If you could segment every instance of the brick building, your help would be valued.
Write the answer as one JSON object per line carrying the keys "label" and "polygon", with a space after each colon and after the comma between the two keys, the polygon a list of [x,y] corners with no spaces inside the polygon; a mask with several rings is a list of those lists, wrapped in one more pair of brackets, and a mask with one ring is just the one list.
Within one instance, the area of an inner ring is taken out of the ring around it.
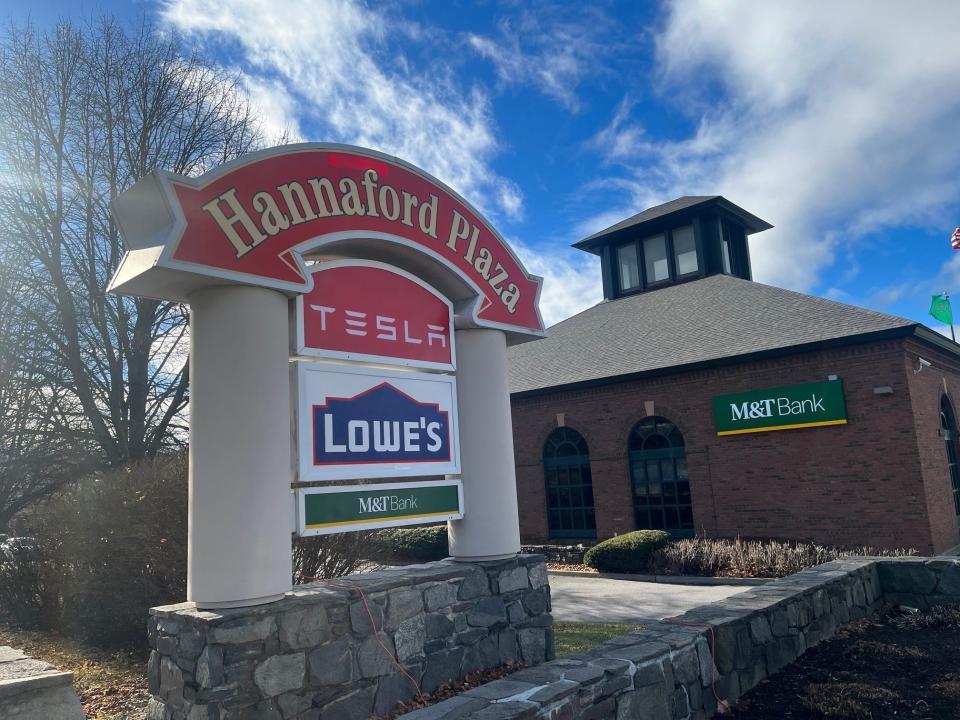
{"label": "brick building", "polygon": [[913,548],[938,553],[959,544],[960,486],[955,408],[960,400],[960,346],[914,321],[752,282],[747,236],[771,226],[719,196],[683,198],[645,211],[574,245],[600,256],[604,301],[550,328],[547,339],[511,347],[510,374],[521,532],[525,542],[594,540],[645,527],[666,529],[678,536],[694,535],[792,538],[831,543]]}

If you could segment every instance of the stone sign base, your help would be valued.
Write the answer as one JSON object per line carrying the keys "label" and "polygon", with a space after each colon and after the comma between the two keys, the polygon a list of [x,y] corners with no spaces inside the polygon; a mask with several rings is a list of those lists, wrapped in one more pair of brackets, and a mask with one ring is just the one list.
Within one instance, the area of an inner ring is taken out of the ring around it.
{"label": "stone sign base", "polygon": [[479,562],[444,561],[402,567],[301,586],[277,602],[253,607],[205,611],[188,604],[152,608],[149,633],[152,649],[148,670],[151,698],[148,715],[149,720],[220,720],[224,718],[256,718],[267,720],[366,720],[416,696],[416,684],[424,694],[475,671],[517,661],[532,666],[553,658],[553,636],[549,586],[543,556],[521,555],[510,560]]}

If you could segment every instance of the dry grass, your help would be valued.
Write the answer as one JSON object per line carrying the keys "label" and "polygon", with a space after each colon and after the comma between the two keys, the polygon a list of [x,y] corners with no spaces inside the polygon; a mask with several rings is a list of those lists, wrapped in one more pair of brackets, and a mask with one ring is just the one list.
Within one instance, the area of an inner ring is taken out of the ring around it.
{"label": "dry grass", "polygon": [[846,556],[863,555],[899,556],[918,554],[914,549],[883,550],[867,547],[847,548],[800,542],[767,540],[715,539],[698,538],[679,540],[653,553],[650,559],[648,572],[653,574],[728,577],[783,577],[810,567]]}
{"label": "dry grass", "polygon": [[139,720],[144,718],[149,695],[147,688],[145,655],[140,657],[128,652],[107,652],[47,633],[24,631],[0,625],[0,644],[14,647],[37,659],[48,662],[60,670],[74,672],[74,683],[87,717],[91,720]]}

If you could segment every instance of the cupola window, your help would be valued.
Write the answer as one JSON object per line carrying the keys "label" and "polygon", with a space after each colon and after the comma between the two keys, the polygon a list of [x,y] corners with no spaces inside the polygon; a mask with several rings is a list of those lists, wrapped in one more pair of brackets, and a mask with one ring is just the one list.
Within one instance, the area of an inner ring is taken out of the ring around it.
{"label": "cupola window", "polygon": [[647,283],[651,284],[663,281],[669,280],[670,276],[665,234],[661,234],[643,239],[643,250]]}
{"label": "cupola window", "polygon": [[637,248],[635,243],[631,243],[617,248],[617,258],[619,270],[620,289],[625,291],[641,287],[641,282],[639,264],[637,254]]}
{"label": "cupola window", "polygon": [[693,225],[683,226],[672,231],[672,236],[675,262],[677,274],[680,277],[698,272],[699,266]]}

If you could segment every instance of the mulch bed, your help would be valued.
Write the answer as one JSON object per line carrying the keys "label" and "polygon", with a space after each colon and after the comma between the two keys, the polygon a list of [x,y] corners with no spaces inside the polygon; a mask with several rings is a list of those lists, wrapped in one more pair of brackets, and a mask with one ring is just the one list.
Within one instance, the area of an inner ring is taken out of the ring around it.
{"label": "mulch bed", "polygon": [[838,631],[836,637],[808,651],[794,663],[762,683],[741,698],[726,717],[741,720],[768,720],[772,718],[795,720],[886,720],[957,720],[960,716],[960,609],[934,608],[913,614],[893,609],[853,623]]}
{"label": "mulch bed", "polygon": [[147,653],[145,649],[138,652],[106,651],[49,633],[22,630],[8,625],[0,624],[0,645],[10,645],[37,659],[48,662],[60,670],[73,672],[75,676],[74,684],[85,714],[92,720],[139,720],[146,717],[146,707],[150,696],[147,688],[146,669]]}
{"label": "mulch bed", "polygon": [[552,562],[548,562],[546,563],[548,570],[571,571],[597,573],[597,570],[587,565],[583,564],[558,563]]}
{"label": "mulch bed", "polygon": [[432,693],[397,705],[391,713],[384,717],[378,716],[370,720],[392,720],[406,713],[434,705],[471,689],[492,681],[501,679],[525,668],[525,664],[519,663],[503,664],[496,668],[478,671],[467,675],[464,680],[445,684]]}

